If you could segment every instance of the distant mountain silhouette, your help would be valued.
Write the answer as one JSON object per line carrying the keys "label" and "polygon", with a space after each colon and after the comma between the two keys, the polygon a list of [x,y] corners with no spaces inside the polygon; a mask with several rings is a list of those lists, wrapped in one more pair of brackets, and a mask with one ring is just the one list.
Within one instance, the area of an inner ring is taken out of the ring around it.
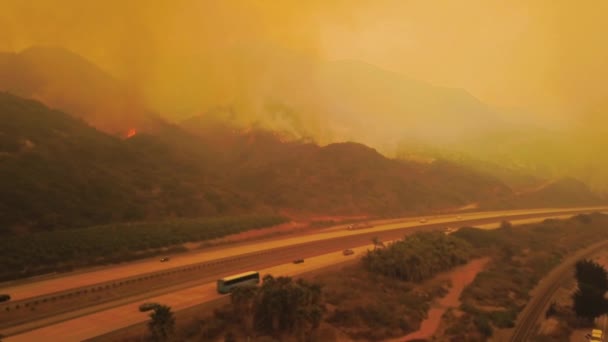
{"label": "distant mountain silhouette", "polygon": [[379,147],[385,145],[389,142],[404,139],[414,139],[429,142],[449,142],[466,137],[476,130],[491,128],[503,124],[497,114],[490,108],[462,89],[455,89],[435,86],[419,81],[410,79],[400,74],[388,71],[367,63],[349,60],[321,63],[316,72],[313,85],[318,93],[323,94],[318,110],[323,112],[335,126],[344,129],[347,137]]}
{"label": "distant mountain silhouette", "polygon": [[6,91],[23,97],[36,99],[48,105],[81,118],[98,128],[113,134],[123,134],[132,128],[141,129],[155,127],[159,118],[146,109],[134,90],[130,89],[98,67],[75,53],[59,47],[33,47],[18,53],[0,53],[0,91]]}

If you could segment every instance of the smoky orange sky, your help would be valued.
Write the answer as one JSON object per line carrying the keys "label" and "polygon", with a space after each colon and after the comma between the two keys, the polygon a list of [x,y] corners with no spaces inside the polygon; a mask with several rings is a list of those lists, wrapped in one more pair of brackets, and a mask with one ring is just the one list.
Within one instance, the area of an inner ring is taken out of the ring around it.
{"label": "smoky orange sky", "polygon": [[[288,82],[297,82],[297,77],[304,77],[310,64],[325,60],[348,59],[360,60],[433,84],[465,89],[489,105],[522,108],[543,118],[574,117],[597,115],[606,107],[608,68],[608,45],[605,38],[608,33],[608,2],[604,0],[573,1],[569,0],[395,0],[219,1],[184,0],[172,1],[116,0],[94,1],[68,0],[1,0],[0,5],[0,49],[17,52],[32,45],[59,45],[78,53],[136,88],[158,110],[185,114],[206,109],[211,106],[238,100],[243,93],[254,94],[255,90],[267,86],[267,73],[281,75]],[[282,64],[288,58],[294,64]]]}

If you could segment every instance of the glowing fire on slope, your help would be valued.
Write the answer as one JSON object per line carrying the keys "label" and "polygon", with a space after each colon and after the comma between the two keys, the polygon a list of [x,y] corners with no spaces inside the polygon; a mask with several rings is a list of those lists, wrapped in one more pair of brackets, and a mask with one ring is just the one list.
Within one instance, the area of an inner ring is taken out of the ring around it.
{"label": "glowing fire on slope", "polygon": [[137,130],[133,128],[131,129],[129,129],[126,135],[126,137],[127,139],[132,137],[136,135],[137,134]]}

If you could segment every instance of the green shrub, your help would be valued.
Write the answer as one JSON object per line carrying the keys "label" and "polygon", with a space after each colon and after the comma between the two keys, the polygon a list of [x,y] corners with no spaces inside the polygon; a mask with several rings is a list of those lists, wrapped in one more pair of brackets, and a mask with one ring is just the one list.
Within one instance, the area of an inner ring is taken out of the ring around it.
{"label": "green shrub", "polygon": [[490,322],[486,316],[482,314],[478,315],[476,315],[473,320],[475,325],[479,332],[483,334],[486,338],[492,336],[493,332],[492,325],[491,327]]}
{"label": "green shrub", "polygon": [[445,271],[455,266],[466,263],[469,259],[471,246],[464,240],[440,233],[418,233],[391,244],[387,248],[376,249],[367,253],[362,260],[364,267],[371,272],[402,280],[418,282],[430,278],[440,272]]}
{"label": "green shrub", "polygon": [[490,319],[495,326],[499,328],[511,328],[515,326],[515,321],[517,317],[517,312],[513,310],[502,310],[498,311],[493,311],[489,313]]}

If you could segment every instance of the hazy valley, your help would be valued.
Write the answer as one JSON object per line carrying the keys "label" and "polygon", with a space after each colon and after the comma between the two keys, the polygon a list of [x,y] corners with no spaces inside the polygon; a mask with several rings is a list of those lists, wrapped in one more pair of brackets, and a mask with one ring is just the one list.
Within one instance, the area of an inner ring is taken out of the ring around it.
{"label": "hazy valley", "polygon": [[190,342],[398,342],[553,342],[606,341],[608,310],[608,153],[607,105],[608,49],[605,41],[607,5],[542,0],[537,2],[388,0],[370,2],[320,1],[151,1],[5,0],[0,5],[0,341]]}
{"label": "hazy valley", "polygon": [[[182,217],[195,217],[259,211],[301,215],[363,215],[374,217],[432,212],[469,206],[476,208],[503,208],[600,204],[603,196],[576,180],[542,177],[548,174],[497,162],[473,162],[414,148],[401,159],[389,159],[372,148],[354,142],[319,145],[313,140],[252,122],[245,124],[234,109],[220,109],[175,123],[169,122],[142,106],[125,107],[129,94],[120,83],[83,59],[64,50],[55,48],[35,48],[18,55],[5,54],[3,58],[4,73],[4,90],[37,99],[59,111],[7,94],[1,95],[3,192],[12,199],[2,202],[4,231],[46,230],[108,223]],[[403,82],[398,76],[382,74],[367,65],[366,77],[395,79],[379,90],[397,89],[418,99],[416,87],[395,86]],[[326,80],[342,79],[339,65],[326,71]],[[445,102],[441,96],[434,98],[432,89],[427,87],[425,100],[438,105]],[[478,108],[474,112],[483,112],[487,108],[471,99],[461,103]],[[341,92],[348,91],[345,83],[325,82]],[[434,158],[429,160],[412,158],[414,154]],[[358,63],[343,64],[348,69],[357,68]],[[406,127],[412,123],[403,122],[394,127]],[[370,108],[359,104],[356,108]]]}

